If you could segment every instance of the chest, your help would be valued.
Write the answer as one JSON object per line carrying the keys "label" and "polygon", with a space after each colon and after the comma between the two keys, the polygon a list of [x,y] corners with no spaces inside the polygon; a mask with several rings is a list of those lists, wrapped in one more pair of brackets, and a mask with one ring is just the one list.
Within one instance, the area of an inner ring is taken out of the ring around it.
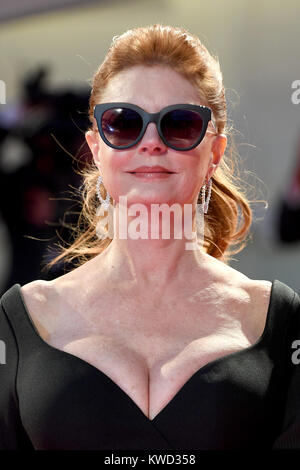
{"label": "chest", "polygon": [[[273,407],[272,392],[268,388],[271,382],[274,391],[278,390],[280,383],[269,380],[274,365],[269,359],[269,350],[260,349],[258,362],[256,352],[249,348],[240,355],[232,355],[198,371],[183,383],[168,381],[168,387],[164,390],[161,378],[156,384],[153,373],[150,384],[143,363],[132,364],[133,370],[128,378],[113,376],[113,370],[109,368],[105,377],[105,363],[100,364],[103,370],[98,370],[72,356],[41,347],[38,354],[23,361],[19,374],[19,392],[21,399],[21,417],[27,431],[37,448],[78,449],[144,449],[204,449],[240,448],[247,443],[252,449],[270,439],[270,433],[266,432],[266,424],[273,433],[274,414],[281,420],[282,413]],[[164,363],[158,373],[164,375],[169,364]],[[155,403],[155,390],[158,398]]]}
{"label": "chest", "polygon": [[75,335],[53,336],[49,342],[54,347],[80,358],[105,374],[135,403],[150,420],[154,419],[169,403],[196,372],[207,364],[219,358],[248,347],[252,344],[246,334],[236,325],[229,330],[225,328],[216,333],[203,334],[202,328],[197,325],[193,328],[171,328],[168,332],[163,329],[142,332],[133,330],[111,331],[102,328],[102,332],[79,333]]}
{"label": "chest", "polygon": [[43,311],[43,317],[35,315],[36,309],[30,310],[30,299],[26,299],[33,320],[42,338],[53,347],[77,357],[101,371],[131,399],[150,420],[154,419],[173,399],[196,372],[217,359],[247,348],[257,341],[264,329],[267,309],[266,302],[249,301],[249,295],[233,295],[231,291],[228,295],[219,296],[220,302],[201,302],[197,296],[197,302],[189,302],[159,306],[136,305],[123,303],[109,305],[102,301],[100,316],[98,307],[78,308],[74,305],[58,309],[55,318],[49,311],[49,315]]}

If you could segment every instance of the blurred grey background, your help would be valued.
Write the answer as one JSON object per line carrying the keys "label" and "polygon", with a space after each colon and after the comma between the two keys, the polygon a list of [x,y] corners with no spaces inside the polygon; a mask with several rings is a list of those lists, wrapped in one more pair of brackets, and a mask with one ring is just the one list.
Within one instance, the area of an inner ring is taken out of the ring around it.
{"label": "blurred grey background", "polygon": [[[300,80],[299,1],[289,0],[283,3],[277,0],[234,0],[207,2],[196,0],[175,0],[69,1],[61,2],[53,1],[27,1],[27,8],[14,1],[5,4],[1,1],[0,12],[0,79],[6,84],[6,103],[0,105],[1,109],[18,103],[21,98],[21,78],[28,72],[40,65],[48,65],[50,70],[48,88],[54,91],[66,86],[70,89],[88,88],[88,82],[103,59],[113,37],[133,27],[159,23],[182,26],[199,36],[210,52],[219,58],[227,91],[230,119],[234,128],[239,152],[243,161],[243,168],[250,184],[254,184],[262,200],[267,200],[268,205],[266,209],[263,203],[255,205],[254,222],[252,228],[253,240],[242,252],[237,254],[231,266],[253,279],[281,280],[296,290],[300,290],[299,270],[300,264],[300,240],[281,242],[278,232],[278,207],[289,186],[295,170],[300,131],[300,105],[292,101],[292,82]],[[12,261],[12,244],[4,222],[0,216],[0,288],[6,285],[9,274],[14,268]],[[0,159],[9,158],[2,151]],[[11,204],[8,197],[4,204]],[[13,158],[18,158],[12,150]]]}

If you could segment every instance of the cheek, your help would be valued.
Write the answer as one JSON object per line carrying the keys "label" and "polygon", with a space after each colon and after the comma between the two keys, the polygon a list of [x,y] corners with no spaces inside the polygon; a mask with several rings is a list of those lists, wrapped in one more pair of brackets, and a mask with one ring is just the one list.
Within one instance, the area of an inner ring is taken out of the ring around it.
{"label": "cheek", "polygon": [[129,154],[129,152],[115,150],[115,149],[110,148],[105,150],[105,154],[102,154],[101,162],[104,179],[104,184],[106,188],[112,197],[116,200],[119,195],[123,195],[127,194],[128,190],[128,176],[124,173],[128,170],[132,168],[132,158]]}
{"label": "cheek", "polygon": [[184,174],[184,178],[182,179],[181,186],[181,190],[186,194],[191,194],[194,196],[200,191],[203,177],[204,177],[204,173],[201,169],[200,167],[196,167],[192,170],[185,173]]}
{"label": "cheek", "polygon": [[207,169],[208,160],[208,156],[202,151],[200,152],[199,150],[185,156],[187,157],[180,160],[180,166],[182,169],[182,171],[185,175],[187,179],[188,177],[191,181],[197,179],[201,178],[202,175],[204,175]]}
{"label": "cheek", "polygon": [[189,160],[188,165],[185,166],[183,171],[184,179],[184,186],[191,189],[194,194],[200,191],[207,172],[209,161],[209,156],[202,151],[200,153],[198,149],[198,151],[194,152],[192,156]]}
{"label": "cheek", "polygon": [[129,153],[124,151],[120,151],[110,148],[103,154],[103,167],[109,172],[113,174],[125,172],[125,171],[130,169],[132,165],[130,165],[131,159],[132,159]]}

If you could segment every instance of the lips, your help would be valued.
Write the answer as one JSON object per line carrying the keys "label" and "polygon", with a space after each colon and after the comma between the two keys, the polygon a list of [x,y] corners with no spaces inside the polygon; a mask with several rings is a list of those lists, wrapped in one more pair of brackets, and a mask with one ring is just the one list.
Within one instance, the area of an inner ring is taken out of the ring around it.
{"label": "lips", "polygon": [[174,172],[169,170],[164,167],[160,166],[141,166],[128,173],[174,173]]}

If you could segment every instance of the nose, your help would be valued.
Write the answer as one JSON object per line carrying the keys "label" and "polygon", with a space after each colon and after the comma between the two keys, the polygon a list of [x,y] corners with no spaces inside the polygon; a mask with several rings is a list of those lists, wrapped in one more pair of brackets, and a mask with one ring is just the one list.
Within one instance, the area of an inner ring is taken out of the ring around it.
{"label": "nose", "polygon": [[153,154],[157,155],[165,153],[167,151],[167,147],[161,139],[160,137],[155,123],[149,123],[147,127],[144,135],[141,140],[138,144],[138,153],[146,153]]}

